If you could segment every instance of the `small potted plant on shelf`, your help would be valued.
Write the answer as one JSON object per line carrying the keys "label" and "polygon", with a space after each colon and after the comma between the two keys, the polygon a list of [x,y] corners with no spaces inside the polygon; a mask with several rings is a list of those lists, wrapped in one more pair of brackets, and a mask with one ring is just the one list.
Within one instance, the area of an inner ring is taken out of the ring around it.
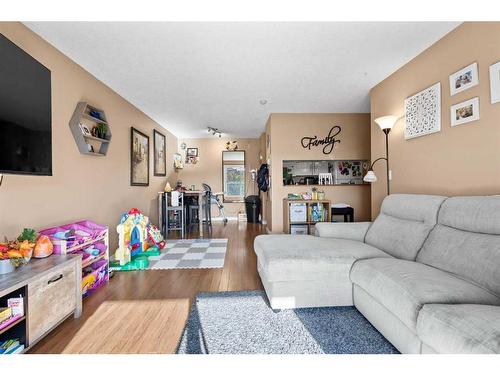
{"label": "small potted plant on shelf", "polygon": [[92,135],[97,138],[106,139],[107,130],[107,126],[106,125],[102,123],[99,123],[93,127],[92,131]]}

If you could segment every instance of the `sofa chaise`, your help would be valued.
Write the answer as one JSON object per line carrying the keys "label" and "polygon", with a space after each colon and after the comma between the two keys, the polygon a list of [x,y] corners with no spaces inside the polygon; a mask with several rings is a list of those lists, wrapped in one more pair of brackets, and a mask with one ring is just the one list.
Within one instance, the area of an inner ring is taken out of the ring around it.
{"label": "sofa chaise", "polygon": [[447,197],[425,195],[395,194],[384,198],[380,214],[373,223],[317,223],[317,236],[263,235],[255,239],[254,248],[258,258],[258,271],[273,309],[330,306],[354,306],[402,353],[500,353],[500,196],[464,197]]}

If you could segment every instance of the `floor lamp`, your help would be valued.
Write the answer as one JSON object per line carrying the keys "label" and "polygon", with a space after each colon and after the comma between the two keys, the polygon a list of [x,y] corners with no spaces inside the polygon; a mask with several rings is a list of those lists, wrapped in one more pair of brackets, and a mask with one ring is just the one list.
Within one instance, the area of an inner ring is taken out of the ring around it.
{"label": "floor lamp", "polygon": [[376,182],[377,178],[373,171],[373,168],[376,163],[381,160],[385,160],[386,162],[387,193],[387,195],[390,195],[389,167],[389,155],[388,140],[388,136],[392,128],[398,120],[398,117],[393,115],[386,116],[380,117],[374,120],[384,133],[385,135],[385,139],[386,153],[385,157],[381,157],[375,160],[371,165],[366,175],[364,176],[363,181],[370,183]]}

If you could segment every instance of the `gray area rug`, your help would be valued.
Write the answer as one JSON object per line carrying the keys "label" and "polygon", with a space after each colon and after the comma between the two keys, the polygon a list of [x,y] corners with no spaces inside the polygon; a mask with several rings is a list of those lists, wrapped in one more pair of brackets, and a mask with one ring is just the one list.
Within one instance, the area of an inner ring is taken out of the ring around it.
{"label": "gray area rug", "polygon": [[306,308],[276,311],[271,309],[264,291],[246,291],[239,292],[199,293],[193,305],[177,350],[177,354],[395,354],[399,352],[353,307],[338,307]]}
{"label": "gray area rug", "polygon": [[228,239],[182,239],[180,240],[167,240],[165,248],[160,256],[151,256],[148,258],[150,263],[148,269],[158,270],[159,269],[182,269],[205,268],[223,268],[227,247]]}

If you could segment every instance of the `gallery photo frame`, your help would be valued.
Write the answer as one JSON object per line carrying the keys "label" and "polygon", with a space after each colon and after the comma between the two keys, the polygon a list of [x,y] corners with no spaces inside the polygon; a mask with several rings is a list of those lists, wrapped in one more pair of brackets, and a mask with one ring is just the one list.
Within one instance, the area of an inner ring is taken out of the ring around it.
{"label": "gallery photo frame", "polygon": [[452,96],[466,90],[479,84],[478,69],[477,61],[448,76],[449,77],[450,93],[451,97]]}
{"label": "gallery photo frame", "polygon": [[480,116],[479,101],[479,97],[475,97],[466,101],[456,104],[450,107],[451,127],[464,124],[479,120]]}

